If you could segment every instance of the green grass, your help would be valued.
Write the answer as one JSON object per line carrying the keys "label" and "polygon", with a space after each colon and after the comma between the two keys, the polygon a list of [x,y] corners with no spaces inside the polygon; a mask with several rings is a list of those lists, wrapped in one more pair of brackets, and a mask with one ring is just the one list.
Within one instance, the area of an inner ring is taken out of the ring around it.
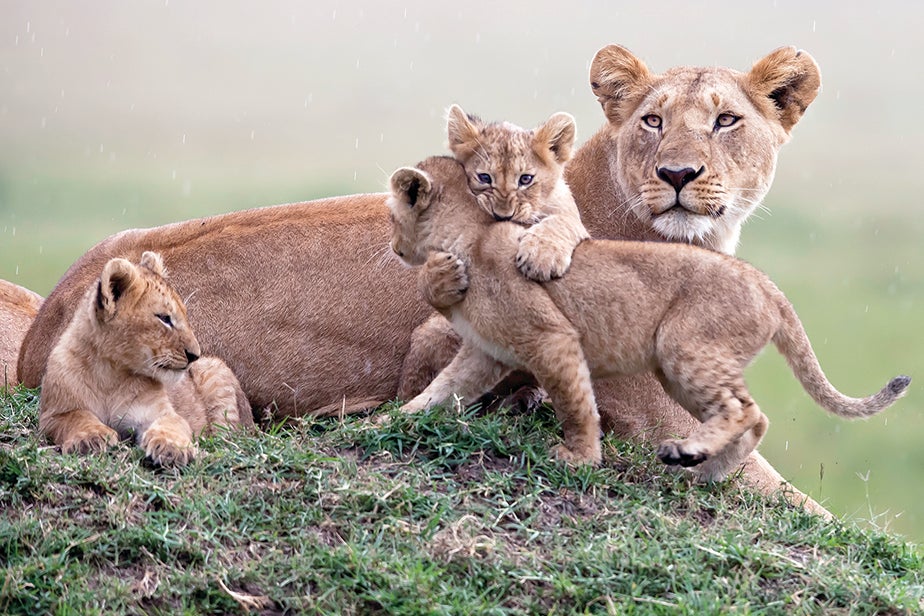
{"label": "green grass", "polygon": [[147,465],[139,448],[124,443],[102,456],[63,455],[36,434],[37,394],[22,389],[0,396],[0,612],[17,614],[174,613],[242,613],[249,606],[264,613],[501,614],[530,613],[700,614],[729,612],[757,614],[910,614],[924,610],[924,570],[920,553],[912,546],[879,531],[821,519],[741,490],[734,480],[710,487],[690,485],[683,476],[666,472],[647,448],[607,439],[603,467],[573,469],[547,460],[560,432],[547,409],[530,415],[437,409],[412,419],[390,412],[380,426],[363,417],[300,421],[250,434],[220,434],[201,441],[202,456],[181,472]]}

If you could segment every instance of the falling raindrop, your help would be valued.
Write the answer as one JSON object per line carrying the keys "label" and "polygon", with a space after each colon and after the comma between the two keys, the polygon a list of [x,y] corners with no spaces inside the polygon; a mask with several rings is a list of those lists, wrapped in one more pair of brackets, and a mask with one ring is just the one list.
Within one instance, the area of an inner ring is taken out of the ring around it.
{"label": "falling raindrop", "polygon": [[187,136],[185,133],[182,136],[182,144],[184,145],[186,144]]}

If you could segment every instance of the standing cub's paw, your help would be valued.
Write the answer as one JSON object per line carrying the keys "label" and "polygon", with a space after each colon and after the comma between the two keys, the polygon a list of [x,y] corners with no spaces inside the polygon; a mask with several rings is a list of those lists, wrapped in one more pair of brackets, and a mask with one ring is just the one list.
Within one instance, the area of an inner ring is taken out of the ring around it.
{"label": "standing cub's paw", "polygon": [[462,261],[450,253],[444,252],[433,252],[429,256],[419,275],[419,286],[424,299],[432,306],[437,309],[447,308],[461,301],[464,297],[469,285],[466,267]]}
{"label": "standing cub's paw", "polygon": [[542,282],[563,276],[570,266],[574,248],[572,244],[556,240],[543,235],[537,231],[540,227],[533,227],[525,232],[520,239],[516,260],[516,265],[523,275],[532,280]]}
{"label": "standing cub's paw", "polygon": [[74,452],[82,454],[101,452],[118,443],[119,439],[117,432],[101,423],[99,425],[88,427],[77,432],[66,439],[61,445],[61,451],[65,454]]}
{"label": "standing cub's paw", "polygon": [[551,448],[550,452],[553,458],[567,463],[573,465],[577,465],[590,464],[594,465],[599,464],[602,460],[602,455],[599,449],[588,448],[588,451],[577,451],[570,449],[563,444],[559,444]]}
{"label": "standing cub's paw", "polygon": [[657,453],[657,457],[664,463],[670,465],[679,465],[685,467],[695,466],[706,460],[709,456],[709,452],[688,442],[688,440],[669,439],[662,442],[659,447]]}
{"label": "standing cub's paw", "polygon": [[198,452],[189,435],[179,433],[164,427],[152,426],[144,433],[140,444],[149,458],[156,464],[162,466],[184,466],[194,459]]}

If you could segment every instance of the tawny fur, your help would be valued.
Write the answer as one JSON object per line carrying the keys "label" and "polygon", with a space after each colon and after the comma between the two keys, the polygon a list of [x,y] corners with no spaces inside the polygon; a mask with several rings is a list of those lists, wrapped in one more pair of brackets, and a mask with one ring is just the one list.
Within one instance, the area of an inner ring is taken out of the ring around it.
{"label": "tawny fur", "polygon": [[17,363],[20,347],[28,329],[37,314],[43,298],[35,293],[18,285],[4,280],[0,280],[0,390],[18,384],[17,371]]}
{"label": "tawny fur", "polygon": [[252,411],[234,374],[222,361],[214,357],[199,358],[201,348],[188,323],[186,308],[174,289],[166,282],[162,259],[154,252],[144,252],[138,266],[118,257],[106,263],[99,281],[87,290],[69,325],[50,355],[40,397],[39,428],[66,453],[101,451],[132,434],[155,464],[184,466],[196,455],[194,438],[216,426],[253,426]]}
{"label": "tawny fur", "polygon": [[[384,194],[353,196],[239,212],[115,235],[86,252],[68,271],[47,298],[22,343],[18,368],[21,381],[33,388],[40,383],[50,351],[70,321],[83,292],[112,256],[137,261],[144,250],[158,250],[170,265],[172,284],[187,301],[192,326],[204,348],[230,364],[255,408],[280,416],[350,412],[371,408],[396,397],[407,399],[420,391],[455,354],[459,341],[448,322],[431,311],[415,291],[415,274],[388,256],[389,221]],[[744,154],[759,169],[773,169],[782,140],[817,92],[818,71],[808,54],[787,47],[767,55],[759,72],[741,73],[728,69],[682,67],[630,81],[621,64],[645,65],[619,46],[610,46],[599,52],[592,66],[591,82],[604,70],[615,77],[606,84],[633,83],[638,91],[654,87],[669,93],[672,113],[662,131],[664,145],[710,138],[712,122],[686,123],[683,109],[701,110],[709,104],[708,88],[730,93],[730,98],[759,106],[744,120],[750,136],[742,149],[728,147],[704,154],[703,165],[716,166],[715,177],[729,174],[729,182],[756,207],[769,185],[764,173],[750,174],[732,164]],[[603,128],[576,152],[564,171],[587,229],[593,237],[670,240],[633,212],[641,198],[639,180],[653,173],[648,165],[667,156],[664,148],[645,143],[643,156],[632,155],[644,145],[636,140],[637,124],[609,117]],[[603,424],[623,437],[653,441],[690,432],[694,425],[685,411],[670,400],[650,374],[594,381]],[[750,459],[743,478],[766,494],[778,490],[785,480],[755,453]],[[725,215],[705,221],[717,230],[692,241],[714,248],[733,246],[721,229],[730,228],[735,237],[744,215],[728,216],[735,208],[726,208]],[[793,96],[780,97],[782,108],[768,97],[780,86],[779,75],[803,74]],[[640,96],[627,100],[614,95],[627,117],[635,112]],[[794,490],[792,498],[823,514],[824,509]],[[645,169],[625,169],[632,164],[645,164]]]}
{"label": "tawny fur", "polygon": [[402,407],[412,413],[457,396],[471,402],[491,389],[514,368],[530,371],[549,394],[564,430],[564,444],[556,449],[559,458],[580,463],[600,462],[600,424],[590,377],[654,371],[669,395],[702,423],[686,439],[669,439],[660,444],[657,456],[666,463],[702,467],[706,479],[722,479],[744,461],[762,439],[769,422],[747,391],[742,371],[772,339],[812,398],[830,412],[847,418],[867,417],[883,410],[903,394],[911,379],[897,376],[881,392],[863,399],[848,398],[836,390],[825,378],[791,303],[766,276],[741,260],[701,248],[669,243],[591,240],[577,246],[568,275],[540,286],[519,275],[514,260],[525,228],[512,222],[499,222],[481,209],[468,187],[464,170],[455,160],[441,157],[426,160],[415,169],[401,168],[392,177],[393,248],[410,266],[452,255],[466,267],[469,288],[460,302],[442,310],[464,341],[458,354],[422,393]]}

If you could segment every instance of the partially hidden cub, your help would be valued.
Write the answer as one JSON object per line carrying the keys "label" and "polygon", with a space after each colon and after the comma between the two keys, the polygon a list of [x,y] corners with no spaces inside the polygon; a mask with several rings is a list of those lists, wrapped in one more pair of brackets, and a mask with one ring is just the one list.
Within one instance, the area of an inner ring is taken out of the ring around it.
{"label": "partially hidden cub", "polygon": [[899,375],[877,394],[861,399],[845,397],[826,380],[797,315],[781,291],[759,270],[730,256],[682,244],[592,240],[579,243],[566,276],[541,284],[529,281],[516,270],[514,259],[526,230],[519,225],[498,221],[480,207],[468,187],[463,167],[448,157],[433,157],[412,168],[401,168],[391,176],[392,247],[408,265],[424,264],[432,252],[450,253],[467,267],[469,287],[460,301],[442,310],[464,340],[458,355],[421,394],[402,407],[410,413],[447,400],[454,393],[470,401],[487,391],[514,368],[530,371],[550,396],[564,430],[564,444],[556,448],[557,457],[580,464],[601,461],[600,426],[590,377],[654,371],[667,393],[701,422],[687,439],[663,441],[657,455],[666,464],[700,465],[702,478],[716,480],[728,475],[758,445],[769,423],[746,389],[742,371],[771,339],[811,397],[826,410],[844,417],[865,417],[882,411],[904,393],[911,379]]}
{"label": "partially hidden cub", "polygon": [[99,279],[87,290],[70,323],[49,357],[40,395],[39,429],[65,452],[99,452],[133,434],[147,455],[155,464],[183,466],[197,454],[193,438],[215,426],[254,426],[251,408],[232,370],[217,357],[200,357],[200,347],[188,323],[185,304],[166,280],[163,259],[155,252],[144,252],[138,266],[123,258],[114,258],[106,263]]}

